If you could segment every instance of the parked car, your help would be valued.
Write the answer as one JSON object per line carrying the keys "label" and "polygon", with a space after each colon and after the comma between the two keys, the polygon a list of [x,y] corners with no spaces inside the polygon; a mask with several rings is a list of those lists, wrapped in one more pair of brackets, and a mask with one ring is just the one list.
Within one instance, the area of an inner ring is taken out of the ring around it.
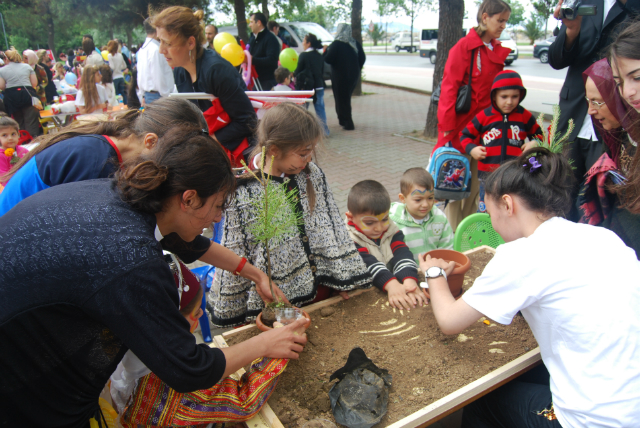
{"label": "parked car", "polygon": [[512,49],[505,61],[505,65],[507,66],[511,65],[514,61],[518,59],[518,50],[516,42],[512,39],[510,35],[503,31],[503,32],[497,41],[501,41],[502,46]]}
{"label": "parked car", "polygon": [[533,47],[533,58],[539,58],[541,62],[545,64],[548,63],[549,59],[548,53],[550,45],[555,41],[556,37],[553,36],[545,40],[535,43]]}
{"label": "parked car", "polygon": [[405,50],[408,52],[417,52],[418,47],[420,44],[420,40],[416,37],[413,38],[413,43],[412,45],[411,37],[410,33],[403,32],[397,34],[391,39],[391,43],[397,53],[401,50]]}
{"label": "parked car", "polygon": [[[305,36],[310,33],[314,34],[322,42],[323,46],[327,47],[334,41],[334,37],[324,28],[317,23],[309,22],[279,22],[280,27],[278,35],[288,46],[294,49],[300,54],[304,51],[302,44]],[[236,36],[238,35],[237,27],[233,26],[219,27],[219,32],[226,32]],[[323,76],[324,80],[330,80],[330,66],[325,62]]]}
{"label": "parked car", "polygon": [[420,56],[424,58],[429,58],[430,60],[431,64],[435,64],[436,60],[438,29],[423,29],[421,33],[420,48]]}

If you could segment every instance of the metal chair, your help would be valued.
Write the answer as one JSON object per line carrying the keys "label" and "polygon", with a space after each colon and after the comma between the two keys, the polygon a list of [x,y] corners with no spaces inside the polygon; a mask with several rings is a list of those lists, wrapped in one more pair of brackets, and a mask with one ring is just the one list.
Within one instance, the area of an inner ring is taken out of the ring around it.
{"label": "metal chair", "polygon": [[454,250],[462,252],[484,245],[490,246],[495,249],[500,245],[505,243],[501,236],[493,229],[489,215],[485,213],[475,213],[465,218],[459,225],[455,233],[454,240]]}

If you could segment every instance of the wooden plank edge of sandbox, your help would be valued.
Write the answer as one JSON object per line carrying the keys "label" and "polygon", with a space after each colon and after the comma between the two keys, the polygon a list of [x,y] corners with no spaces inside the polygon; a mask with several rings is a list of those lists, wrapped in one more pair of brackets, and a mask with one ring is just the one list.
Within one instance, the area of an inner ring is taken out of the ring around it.
{"label": "wooden plank edge of sandbox", "polygon": [[[246,428],[285,428],[267,402],[265,403],[258,413],[248,420],[243,423]],[[225,348],[229,346],[221,335],[217,335],[209,345],[210,347]],[[238,379],[246,372],[243,367],[235,372],[233,376]]]}
{"label": "wooden plank edge of sandbox", "polygon": [[[343,300],[342,296],[336,296],[310,305],[303,308],[307,313],[311,313],[327,306],[330,306]],[[245,331],[257,328],[256,323],[252,323],[223,333],[221,337],[230,337]],[[495,253],[495,249],[491,247],[484,245],[464,252],[464,254],[469,255],[477,252],[484,251]],[[374,287],[371,287],[366,289],[360,289],[352,291],[348,293],[349,297],[354,297],[365,292],[371,291]]]}
{"label": "wooden plank edge of sandbox", "polygon": [[464,407],[471,402],[483,396],[538,365],[541,361],[540,351],[538,347],[491,372],[479,379],[459,389],[422,409],[386,427],[389,428],[425,427]]}

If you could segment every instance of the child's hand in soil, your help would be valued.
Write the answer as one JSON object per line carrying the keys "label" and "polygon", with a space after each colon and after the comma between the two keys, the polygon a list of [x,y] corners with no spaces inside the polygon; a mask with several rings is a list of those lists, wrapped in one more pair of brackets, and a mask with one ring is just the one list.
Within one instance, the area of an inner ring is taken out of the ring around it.
{"label": "child's hand in soil", "polygon": [[403,284],[405,287],[405,291],[408,297],[413,303],[413,307],[419,306],[423,306],[428,303],[427,299],[421,290],[416,281],[410,278],[405,279]]}
{"label": "child's hand in soil", "polygon": [[406,286],[394,279],[390,281],[386,284],[385,289],[388,294],[388,300],[391,306],[400,310],[404,309],[409,310],[413,307],[415,307],[415,304],[409,296],[407,295],[405,287]]}
{"label": "child's hand in soil", "polygon": [[262,355],[269,358],[299,359],[299,354],[308,340],[304,332],[311,322],[305,318],[301,318],[290,324],[280,328],[274,328],[255,337],[262,339],[265,351]]}
{"label": "child's hand in soil", "polygon": [[486,158],[487,154],[486,148],[478,146],[478,147],[473,148],[470,153],[471,156],[476,160],[482,160]]}

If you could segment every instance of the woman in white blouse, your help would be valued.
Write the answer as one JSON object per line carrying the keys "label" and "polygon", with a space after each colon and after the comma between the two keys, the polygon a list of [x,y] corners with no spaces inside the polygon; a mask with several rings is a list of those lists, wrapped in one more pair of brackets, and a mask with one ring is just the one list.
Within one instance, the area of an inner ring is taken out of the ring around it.
{"label": "woman in white blouse", "polygon": [[123,58],[122,54],[118,52],[119,43],[115,40],[110,40],[107,46],[109,67],[110,67],[112,71],[113,83],[116,94],[122,96],[125,105],[127,102],[126,86],[124,78],[124,74],[127,70],[127,67]]}

